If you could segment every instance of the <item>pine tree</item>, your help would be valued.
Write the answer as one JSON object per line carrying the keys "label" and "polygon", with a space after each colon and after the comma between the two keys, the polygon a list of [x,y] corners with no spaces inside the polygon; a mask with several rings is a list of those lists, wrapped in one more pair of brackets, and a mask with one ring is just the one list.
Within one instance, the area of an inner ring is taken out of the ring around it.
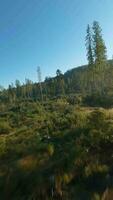
{"label": "pine tree", "polygon": [[87,29],[86,42],[87,55],[88,63],[89,66],[93,66],[94,62],[93,54],[92,43],[92,38],[90,26],[88,24]]}
{"label": "pine tree", "polygon": [[100,69],[101,68],[105,66],[106,64],[107,59],[106,52],[106,47],[104,41],[102,37],[102,30],[98,22],[96,21],[94,21],[93,24],[93,45],[94,59],[96,68]]}

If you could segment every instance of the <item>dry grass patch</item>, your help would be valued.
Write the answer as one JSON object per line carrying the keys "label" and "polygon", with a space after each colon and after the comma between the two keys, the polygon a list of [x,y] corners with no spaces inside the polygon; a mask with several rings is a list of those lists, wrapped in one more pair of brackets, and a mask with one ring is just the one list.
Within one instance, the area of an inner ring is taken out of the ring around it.
{"label": "dry grass patch", "polygon": [[18,161],[18,165],[21,169],[31,171],[35,169],[36,169],[36,168],[38,165],[38,161],[37,157],[32,155],[29,155],[23,158]]}

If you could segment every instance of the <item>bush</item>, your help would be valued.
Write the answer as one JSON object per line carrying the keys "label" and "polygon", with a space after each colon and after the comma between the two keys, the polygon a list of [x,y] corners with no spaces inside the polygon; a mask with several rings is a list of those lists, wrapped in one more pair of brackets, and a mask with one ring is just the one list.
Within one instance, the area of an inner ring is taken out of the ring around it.
{"label": "bush", "polygon": [[8,122],[0,122],[0,134],[9,134],[11,130],[11,128]]}

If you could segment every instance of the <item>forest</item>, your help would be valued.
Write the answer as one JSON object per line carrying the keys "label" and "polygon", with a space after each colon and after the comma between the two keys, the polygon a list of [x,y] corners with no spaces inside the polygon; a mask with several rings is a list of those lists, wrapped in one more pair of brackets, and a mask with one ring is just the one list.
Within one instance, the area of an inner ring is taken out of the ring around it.
{"label": "forest", "polygon": [[38,82],[34,84],[31,80],[26,79],[24,85],[17,79],[14,85],[12,82],[7,89],[1,86],[0,93],[0,199],[3,200],[87,200],[113,200],[113,60],[108,60],[107,55],[107,51],[102,34],[102,30],[98,22],[94,21],[92,25],[88,25],[87,28],[85,41],[88,64],[86,65],[71,69],[63,74],[60,69],[57,69],[55,77],[47,77],[42,82],[41,73],[41,67],[37,68]]}

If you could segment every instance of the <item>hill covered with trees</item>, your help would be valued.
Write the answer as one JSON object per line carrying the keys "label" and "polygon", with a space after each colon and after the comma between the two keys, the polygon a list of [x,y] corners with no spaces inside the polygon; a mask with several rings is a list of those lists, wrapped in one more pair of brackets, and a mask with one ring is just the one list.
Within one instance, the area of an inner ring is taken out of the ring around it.
{"label": "hill covered with trees", "polygon": [[86,42],[88,65],[82,66],[68,71],[64,74],[58,69],[54,78],[48,77],[42,83],[41,76],[41,71],[38,67],[38,83],[34,83],[27,78],[25,84],[21,84],[19,80],[16,80],[15,85],[10,84],[8,89],[1,88],[0,97],[0,199],[7,200],[76,200],[102,200],[113,199],[113,107],[113,60],[107,60],[107,54],[105,44],[102,36],[101,29],[98,22],[94,22],[92,28],[88,25],[87,29]]}
{"label": "hill covered with trees", "polygon": [[87,30],[86,41],[85,39],[87,53],[88,65],[83,66],[72,69],[63,74],[59,69],[56,72],[56,77],[52,78],[53,77],[46,77],[44,82],[42,82],[41,77],[41,70],[42,69],[38,68],[38,83],[34,83],[28,79],[25,80],[25,84],[21,84],[19,80],[15,80],[15,84],[10,84],[8,90],[1,89],[0,97],[0,101],[7,102],[13,102],[17,99],[24,100],[28,99],[31,100],[41,100],[39,101],[46,100],[56,98],[60,96],[74,98],[73,102],[74,101],[79,100],[83,104],[94,106],[109,107],[113,105],[113,60],[107,60],[107,52],[105,44],[102,35],[101,29],[98,22],[94,22],[92,29],[88,24]]}

